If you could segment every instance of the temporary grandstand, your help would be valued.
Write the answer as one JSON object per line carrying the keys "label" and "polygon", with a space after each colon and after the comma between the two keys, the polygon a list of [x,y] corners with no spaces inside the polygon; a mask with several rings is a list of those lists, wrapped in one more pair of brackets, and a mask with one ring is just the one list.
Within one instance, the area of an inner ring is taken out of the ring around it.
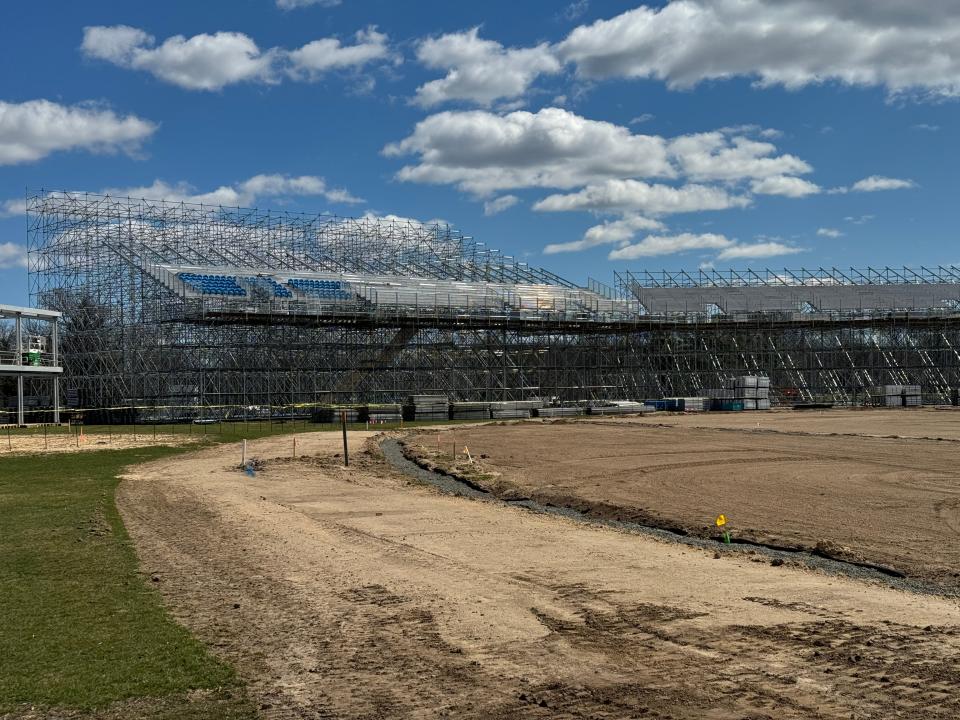
{"label": "temporary grandstand", "polygon": [[30,298],[39,307],[62,312],[61,343],[68,403],[87,408],[165,408],[222,415],[251,408],[292,408],[352,402],[395,403],[412,394],[437,394],[465,402],[557,397],[568,401],[693,395],[738,374],[770,375],[774,401],[830,398],[834,402],[859,403],[871,387],[890,383],[921,385],[933,401],[947,402],[960,378],[960,269],[771,272],[617,273],[612,287],[590,279],[586,288],[488,248],[447,226],[369,217],[359,219],[59,192],[44,192],[28,197]]}

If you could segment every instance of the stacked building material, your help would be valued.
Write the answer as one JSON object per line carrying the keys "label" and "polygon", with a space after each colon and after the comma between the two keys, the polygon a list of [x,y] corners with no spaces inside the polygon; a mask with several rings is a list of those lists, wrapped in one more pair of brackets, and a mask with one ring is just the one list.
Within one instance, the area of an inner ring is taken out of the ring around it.
{"label": "stacked building material", "polygon": [[415,420],[445,420],[449,418],[449,400],[447,396],[439,395],[411,395],[408,400],[408,407],[413,407],[413,416]]}
{"label": "stacked building material", "polygon": [[589,415],[619,415],[640,413],[647,409],[646,404],[633,401],[612,401],[608,403],[595,403],[588,408]]}
{"label": "stacked building material", "polygon": [[519,419],[531,417],[532,411],[537,410],[543,407],[543,401],[536,398],[536,400],[510,401],[496,402],[490,403],[490,417],[494,419]]}
{"label": "stacked building material", "polygon": [[372,423],[398,423],[402,418],[402,409],[400,404],[379,404],[375,405],[368,405],[366,419]]}
{"label": "stacked building material", "polygon": [[769,377],[763,376],[757,376],[756,409],[759,410],[769,410],[771,406],[770,407],[769,393],[770,381]]}
{"label": "stacked building material", "polygon": [[917,407],[922,406],[922,397],[921,386],[917,385],[884,385],[874,389],[874,404],[886,407]]}
{"label": "stacked building material", "polygon": [[562,417],[581,416],[585,414],[585,408],[576,406],[570,406],[566,407],[546,407],[534,410],[535,415],[542,418]]}
{"label": "stacked building material", "polygon": [[319,423],[337,423],[341,421],[341,413],[346,412],[346,421],[349,423],[355,423],[359,421],[360,417],[360,411],[355,407],[320,406],[315,408],[311,415],[312,422]]}
{"label": "stacked building material", "polygon": [[486,402],[453,402],[450,406],[450,418],[456,420],[485,420],[490,418],[490,403]]}
{"label": "stacked building material", "polygon": [[677,398],[682,404],[682,410],[686,412],[701,412],[709,409],[709,399],[704,397],[696,396],[698,397],[691,397]]}

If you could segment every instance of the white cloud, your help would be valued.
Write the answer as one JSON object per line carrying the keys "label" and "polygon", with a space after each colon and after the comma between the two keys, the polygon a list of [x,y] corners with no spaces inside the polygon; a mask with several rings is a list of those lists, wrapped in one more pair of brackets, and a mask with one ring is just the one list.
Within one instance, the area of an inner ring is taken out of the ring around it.
{"label": "white cloud", "polygon": [[27,267],[27,249],[25,245],[15,243],[9,242],[0,242],[0,269],[6,269],[18,267]]}
{"label": "white cloud", "polygon": [[651,121],[656,118],[654,114],[648,113],[644,113],[634,117],[627,123],[630,125],[642,124]]}
{"label": "white cloud", "polygon": [[26,211],[26,200],[21,198],[22,199],[11,199],[0,202],[0,218],[4,218],[24,215]]}
{"label": "white cloud", "polygon": [[910,180],[900,179],[875,175],[860,180],[853,184],[850,190],[854,192],[871,192],[912,188],[916,186],[914,182]]}
{"label": "white cloud", "polygon": [[534,209],[540,211],[581,211],[638,212],[653,215],[660,215],[744,207],[750,204],[749,198],[731,195],[722,188],[695,184],[682,186],[678,188],[660,184],[649,184],[639,180],[625,179],[621,180],[609,180],[588,186],[576,193],[551,195],[536,203]]}
{"label": "white cloud", "polygon": [[812,171],[811,165],[790,154],[776,155],[777,149],[772,143],[757,141],[743,135],[730,135],[734,132],[746,131],[750,128],[731,128],[712,132],[681,136],[670,142],[670,153],[677,161],[682,172],[695,181],[734,181],[744,179],[761,179],[775,176],[804,174]]}
{"label": "white cloud", "polygon": [[831,81],[854,86],[883,86],[893,94],[912,91],[938,96],[960,96],[960,4],[947,0],[911,4],[894,0],[853,0],[841,3],[830,0],[675,0],[658,9],[642,6],[615,17],[576,28],[555,50],[561,59],[576,64],[578,73],[585,78],[631,77],[660,79],[673,88],[688,88],[706,80],[753,77],[760,86],[781,85],[791,89]]}
{"label": "white cloud", "polygon": [[524,94],[537,76],[559,72],[562,66],[545,43],[531,48],[507,49],[497,42],[479,38],[477,27],[465,32],[448,34],[421,41],[416,50],[417,58],[425,67],[447,71],[446,77],[425,83],[416,90],[415,102],[425,108],[453,100],[465,100],[486,106],[502,98],[512,99]]}
{"label": "white cloud", "polygon": [[243,33],[231,32],[203,33],[187,38],[181,35],[172,36],[156,47],[154,38],[141,30],[125,26],[103,27],[104,26],[85,27],[81,49],[88,57],[105,60],[120,66],[149,72],[163,81],[193,90],[218,90],[227,85],[247,81],[274,82],[277,52],[273,50],[262,51],[252,39]]}
{"label": "white cloud", "polygon": [[399,58],[392,56],[388,46],[388,37],[372,26],[355,33],[356,45],[342,45],[337,38],[326,38],[310,42],[299,49],[290,52],[288,56],[292,64],[291,75],[295,77],[304,76],[310,79],[315,79],[329,70],[363,66],[373,61],[390,58],[397,62]]}
{"label": "white cloud", "polygon": [[717,257],[720,261],[736,259],[756,259],[793,254],[803,252],[803,249],[787,245],[781,242],[773,241],[766,241],[752,244],[735,244],[722,250]]}
{"label": "white cloud", "polygon": [[752,181],[751,186],[752,191],[757,194],[776,195],[797,198],[819,193],[823,190],[814,183],[800,178],[781,175],[778,175]]}
{"label": "white cloud", "polygon": [[644,238],[641,242],[625,246],[611,251],[607,257],[611,260],[631,260],[643,257],[649,257],[673,254],[693,250],[720,250],[730,247],[734,243],[723,235],[710,233],[699,234],[684,233],[670,236],[656,235],[650,235]]}
{"label": "white cloud", "polygon": [[816,232],[817,236],[832,238],[839,238],[845,234],[837,229],[832,228],[820,227]]}
{"label": "white cloud", "polygon": [[225,185],[208,192],[198,193],[194,187],[184,182],[170,184],[158,179],[148,186],[121,188],[109,188],[100,192],[104,195],[220,205],[236,207],[253,205],[261,198],[273,198],[297,196],[321,196],[330,202],[341,203],[364,202],[342,189],[328,187],[324,179],[316,176],[289,176],[277,174],[261,174],[232,185]]}
{"label": "white cloud", "polygon": [[465,191],[483,196],[502,190],[529,187],[570,188],[613,177],[673,177],[676,173],[668,158],[665,139],[656,136],[634,135],[626,128],[602,121],[589,120],[560,108],[545,108],[535,113],[516,111],[503,116],[484,111],[442,112],[420,121],[411,135],[402,141],[386,145],[384,154],[391,157],[417,155],[418,164],[405,166],[396,174],[400,180],[420,183],[453,184]]}
{"label": "white cloud", "polygon": [[33,100],[17,104],[0,101],[0,166],[35,161],[57,151],[80,149],[96,152],[134,152],[158,129],[156,124],[132,115],[120,116],[111,110],[94,104],[66,106],[44,100]]}
{"label": "white cloud", "polygon": [[846,216],[844,220],[853,224],[860,225],[864,224],[874,219],[876,215],[869,214],[858,216]]}
{"label": "white cloud", "polygon": [[372,61],[389,57],[387,37],[371,27],[356,33],[356,45],[342,45],[337,38],[326,38],[314,41],[292,51],[276,48],[261,50],[253,39],[243,33],[231,32],[202,33],[188,38],[181,35],[172,36],[158,45],[153,37],[140,29],[122,26],[86,26],[81,49],[85,56],[110,62],[121,67],[148,72],[161,80],[187,89],[215,91],[229,85],[244,82],[277,83],[282,72],[293,78],[312,80],[329,70],[361,67]]}
{"label": "white cloud", "polygon": [[514,195],[504,195],[493,200],[484,202],[483,210],[485,216],[491,216],[504,211],[514,206],[519,202],[519,198]]}
{"label": "white cloud", "polygon": [[545,246],[543,253],[550,254],[579,251],[605,244],[615,244],[624,245],[639,231],[665,230],[665,226],[656,220],[637,215],[629,215],[618,220],[608,221],[588,229],[581,240],[559,243],[552,243]]}
{"label": "white cloud", "polygon": [[383,148],[387,156],[418,155],[419,163],[402,168],[396,177],[404,181],[453,185],[479,196],[502,190],[526,187],[570,188],[613,178],[660,177],[673,178],[684,174],[692,180],[732,182],[811,172],[812,168],[804,161],[789,154],[777,154],[776,145],[733,134],[731,129],[667,139],[654,135],[633,134],[628,128],[606,122],[587,119],[562,108],[545,108],[535,113],[520,111],[499,115],[485,111],[441,112],[419,122],[411,136]]}
{"label": "white cloud", "polygon": [[341,0],[276,0],[277,7],[284,10],[288,10],[307,7],[316,5],[322,7],[334,7],[341,4]]}
{"label": "white cloud", "polygon": [[912,126],[912,129],[932,132],[936,132],[940,130],[940,126],[939,125],[924,123],[919,123]]}

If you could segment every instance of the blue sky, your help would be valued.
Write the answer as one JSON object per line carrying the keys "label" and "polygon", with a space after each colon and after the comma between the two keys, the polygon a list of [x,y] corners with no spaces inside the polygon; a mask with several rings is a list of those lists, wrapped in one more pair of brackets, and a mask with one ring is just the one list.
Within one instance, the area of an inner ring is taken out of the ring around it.
{"label": "blue sky", "polygon": [[960,4],[946,0],[846,0],[697,0],[647,4],[608,1],[444,3],[283,0],[142,3],[94,1],[25,4],[5,13],[0,40],[0,302],[26,304],[24,190],[41,188],[117,192],[269,208],[444,220],[487,244],[582,283],[590,276],[609,283],[614,270],[774,267],[927,266],[960,262],[955,246],[960,62]]}

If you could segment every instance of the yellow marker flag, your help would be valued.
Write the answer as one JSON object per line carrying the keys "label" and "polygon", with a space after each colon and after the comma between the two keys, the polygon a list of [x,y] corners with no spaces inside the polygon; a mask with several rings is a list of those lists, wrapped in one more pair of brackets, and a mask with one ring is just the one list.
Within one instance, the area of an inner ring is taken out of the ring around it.
{"label": "yellow marker flag", "polygon": [[718,527],[721,527],[725,525],[727,521],[725,516],[724,514],[720,514],[717,518],[715,522]]}

